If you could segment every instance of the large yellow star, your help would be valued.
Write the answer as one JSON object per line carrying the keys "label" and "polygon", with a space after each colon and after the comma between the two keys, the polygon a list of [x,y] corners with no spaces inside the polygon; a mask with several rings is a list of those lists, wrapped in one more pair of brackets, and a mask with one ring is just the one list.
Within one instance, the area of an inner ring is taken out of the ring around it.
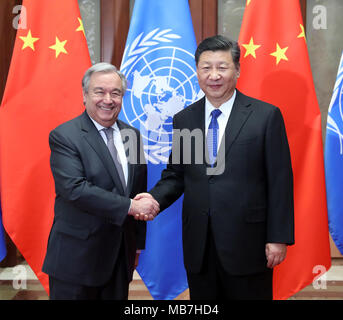
{"label": "large yellow star", "polygon": [[250,4],[251,0],[247,0],[246,5],[247,6]]}
{"label": "large yellow star", "polygon": [[244,58],[248,56],[248,55],[252,55],[256,60],[256,53],[255,51],[262,45],[255,45],[254,42],[253,37],[251,37],[249,44],[242,44],[242,45],[246,50],[246,54],[245,52]]}
{"label": "large yellow star", "polygon": [[56,35],[56,43],[52,46],[48,47],[51,49],[56,51],[56,57],[57,59],[60,53],[63,53],[67,54],[67,52],[64,47],[67,42],[67,40],[65,40],[61,42]]}
{"label": "large yellow star", "polygon": [[30,47],[35,52],[34,43],[40,39],[32,37],[31,30],[29,30],[27,35],[26,37],[22,36],[18,37],[24,42],[22,48],[23,51],[25,48]]}
{"label": "large yellow star", "polygon": [[304,38],[306,42],[306,39],[304,27],[302,24],[300,24],[301,32],[297,37],[298,38]]}
{"label": "large yellow star", "polygon": [[78,20],[80,24],[78,28],[77,27],[76,31],[82,31],[84,34],[85,36],[85,32],[83,22],[81,19],[82,18],[78,18]]}
{"label": "large yellow star", "polygon": [[289,47],[281,48],[280,47],[278,43],[276,45],[276,51],[270,54],[271,55],[275,57],[276,57],[276,64],[278,65],[280,61],[280,60],[284,60],[288,61],[288,59],[286,55],[285,54],[288,48]]}

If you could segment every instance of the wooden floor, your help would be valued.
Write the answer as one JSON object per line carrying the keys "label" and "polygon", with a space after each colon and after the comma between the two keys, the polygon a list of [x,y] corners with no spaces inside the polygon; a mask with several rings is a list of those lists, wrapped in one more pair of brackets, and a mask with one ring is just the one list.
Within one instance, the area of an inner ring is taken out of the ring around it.
{"label": "wooden floor", "polygon": [[[22,264],[19,268],[25,267],[27,274],[26,288],[20,281],[16,280],[16,273],[17,275],[21,269],[8,268],[0,268],[0,300],[48,300],[48,296],[39,282],[27,264]],[[331,268],[326,274],[326,288],[316,288],[312,285],[310,285],[290,298],[289,300],[343,300],[343,259],[333,259]],[[130,285],[129,300],[154,300],[137,273],[134,274],[134,279]],[[189,293],[187,289],[186,291],[180,294],[175,300],[189,300]]]}

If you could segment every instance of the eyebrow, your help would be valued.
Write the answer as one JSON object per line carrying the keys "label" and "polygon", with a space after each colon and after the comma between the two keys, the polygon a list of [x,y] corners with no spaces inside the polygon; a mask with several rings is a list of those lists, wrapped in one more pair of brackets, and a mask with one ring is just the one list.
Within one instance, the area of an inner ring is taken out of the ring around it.
{"label": "eyebrow", "polygon": [[[117,92],[121,93],[123,91],[117,88],[113,88],[115,89],[111,90],[111,92]],[[104,90],[102,91],[106,90],[102,87],[94,87],[93,90]]]}
{"label": "eyebrow", "polygon": [[231,63],[224,61],[219,61],[218,63],[216,62],[206,61],[202,61],[198,63],[201,64],[212,64],[210,65],[214,64],[218,64],[221,65],[226,64],[224,65],[228,65]]}

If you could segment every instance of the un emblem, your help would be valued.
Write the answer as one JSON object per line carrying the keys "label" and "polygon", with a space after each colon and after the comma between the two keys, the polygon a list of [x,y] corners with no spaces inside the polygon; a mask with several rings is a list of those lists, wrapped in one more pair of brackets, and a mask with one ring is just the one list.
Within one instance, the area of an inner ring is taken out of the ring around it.
{"label": "un emblem", "polygon": [[139,129],[143,137],[146,159],[153,163],[166,163],[172,145],[172,119],[175,114],[198,99],[200,89],[198,85],[193,54],[181,48],[172,45],[173,40],[182,38],[176,34],[170,33],[172,29],[161,30],[157,28],[144,37],[142,32],[125,50],[121,70],[128,79],[128,88],[123,100],[123,113],[127,122]]}
{"label": "un emblem", "polygon": [[343,155],[343,59],[342,57],[340,64],[336,81],[334,88],[333,93],[328,112],[327,126],[327,130],[329,130],[338,136],[340,155]]}

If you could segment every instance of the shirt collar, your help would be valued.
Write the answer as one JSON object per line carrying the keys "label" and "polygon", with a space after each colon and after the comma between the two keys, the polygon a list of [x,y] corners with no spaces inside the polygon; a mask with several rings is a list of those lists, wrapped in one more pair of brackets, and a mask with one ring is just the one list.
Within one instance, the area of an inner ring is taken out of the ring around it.
{"label": "shirt collar", "polygon": [[218,109],[222,112],[226,119],[227,118],[228,118],[230,114],[236,95],[236,88],[231,98],[222,104],[219,108],[215,108],[207,98],[206,96],[205,101],[205,113],[206,119],[212,118],[211,117],[211,113],[214,109]]}
{"label": "shirt collar", "polygon": [[[100,131],[107,128],[108,127],[105,127],[100,124],[96,121],[90,116],[89,116],[92,121],[97,129],[99,131]],[[118,124],[117,126],[117,122],[115,122],[111,127],[116,131],[120,130],[119,129]]]}

